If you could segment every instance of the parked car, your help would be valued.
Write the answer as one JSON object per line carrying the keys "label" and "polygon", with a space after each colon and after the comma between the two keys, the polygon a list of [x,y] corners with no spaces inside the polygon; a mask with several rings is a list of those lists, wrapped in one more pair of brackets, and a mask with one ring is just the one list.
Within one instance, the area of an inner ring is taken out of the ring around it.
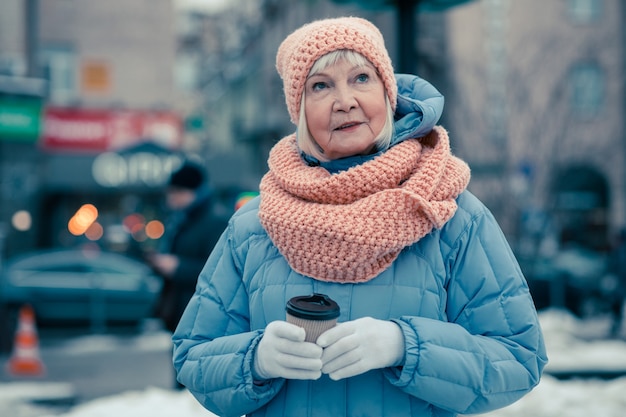
{"label": "parked car", "polygon": [[87,323],[93,326],[103,326],[114,323],[138,323],[151,315],[158,298],[162,284],[161,279],[144,263],[124,255],[96,250],[46,250],[21,255],[5,262],[0,275],[0,306],[5,316],[13,316],[25,304],[30,304],[35,311],[37,323],[57,323],[74,324]]}
{"label": "parked car", "polygon": [[536,305],[538,309],[553,307],[564,307],[580,317],[586,317],[609,313],[615,309],[615,305],[623,302],[621,295],[617,290],[619,285],[618,278],[608,270],[608,253],[596,251],[577,246],[571,246],[561,250],[550,258],[539,258],[527,259],[519,258],[521,267],[525,274]]}

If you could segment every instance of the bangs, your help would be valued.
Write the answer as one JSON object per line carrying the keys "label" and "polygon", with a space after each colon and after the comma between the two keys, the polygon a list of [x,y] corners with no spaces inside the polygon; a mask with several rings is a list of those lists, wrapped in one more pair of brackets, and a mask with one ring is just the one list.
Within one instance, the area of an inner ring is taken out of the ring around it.
{"label": "bangs", "polygon": [[311,68],[309,72],[309,76],[313,75],[337,63],[342,60],[344,60],[354,66],[370,66],[375,69],[375,67],[362,55],[352,50],[337,50],[324,55],[317,60]]}

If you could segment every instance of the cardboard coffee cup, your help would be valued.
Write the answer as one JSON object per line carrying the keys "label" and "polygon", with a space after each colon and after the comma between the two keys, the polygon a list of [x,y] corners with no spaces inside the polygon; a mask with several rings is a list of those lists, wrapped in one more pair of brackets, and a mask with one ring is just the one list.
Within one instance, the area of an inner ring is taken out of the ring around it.
{"label": "cardboard coffee cup", "polygon": [[286,306],[286,320],[305,329],[306,333],[306,342],[315,342],[319,336],[325,331],[335,326],[340,313],[340,309],[337,303],[325,294],[314,293],[310,295],[293,297],[288,302]]}

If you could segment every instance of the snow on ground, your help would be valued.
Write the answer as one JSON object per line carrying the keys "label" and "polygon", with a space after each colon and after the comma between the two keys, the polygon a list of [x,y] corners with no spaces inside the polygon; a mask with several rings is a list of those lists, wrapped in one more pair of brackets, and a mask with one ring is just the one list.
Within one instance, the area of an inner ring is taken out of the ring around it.
{"label": "snow on ground", "polygon": [[[594,380],[578,380],[560,381],[547,375],[535,390],[518,402],[506,408],[482,415],[492,417],[587,417],[591,416],[612,417],[623,417],[626,406],[626,377],[610,381]],[[108,398],[102,398],[76,407],[61,417],[134,417],[138,416],[165,417],[177,416],[194,417],[209,417],[215,415],[203,409],[195,399],[186,391],[181,392],[148,387],[145,391],[129,392]],[[41,413],[41,417],[53,417],[50,415]]]}
{"label": "snow on ground", "polygon": [[[583,322],[562,311],[553,310],[541,313],[540,317],[546,340],[550,362],[547,368],[548,372],[585,372],[600,371],[623,372],[623,376],[607,380],[598,378],[576,378],[560,380],[546,373],[540,384],[529,394],[513,405],[484,415],[490,417],[587,417],[591,416],[608,417],[623,417],[626,409],[626,342],[601,338],[608,329],[608,320],[587,321]],[[29,403],[29,393],[33,391],[29,383],[0,383],[0,409],[18,410],[13,412],[12,417],[30,416],[43,417],[133,417],[147,415],[154,417],[168,417],[175,415],[190,417],[210,417],[215,415],[203,409],[188,392],[149,387],[140,391],[131,391],[81,404],[62,414],[51,413],[43,408],[38,412],[37,406]],[[61,384],[40,384],[37,388],[38,395],[45,393],[51,398],[64,395],[64,390],[71,389]]]}
{"label": "snow on ground", "polygon": [[78,406],[61,417],[108,417],[113,416],[117,417],[138,416],[163,417],[179,416],[192,417],[207,417],[215,415],[204,409],[187,391],[177,391],[151,387],[143,391],[123,393],[109,398],[101,398]]}

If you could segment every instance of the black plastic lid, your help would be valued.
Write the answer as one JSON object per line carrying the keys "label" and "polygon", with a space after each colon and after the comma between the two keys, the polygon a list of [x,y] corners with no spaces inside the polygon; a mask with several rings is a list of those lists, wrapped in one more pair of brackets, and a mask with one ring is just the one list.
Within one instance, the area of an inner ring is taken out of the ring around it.
{"label": "black plastic lid", "polygon": [[311,295],[294,297],[289,300],[286,306],[286,311],[291,315],[299,318],[311,320],[329,320],[339,317],[340,311],[338,304],[325,294],[315,293]]}

